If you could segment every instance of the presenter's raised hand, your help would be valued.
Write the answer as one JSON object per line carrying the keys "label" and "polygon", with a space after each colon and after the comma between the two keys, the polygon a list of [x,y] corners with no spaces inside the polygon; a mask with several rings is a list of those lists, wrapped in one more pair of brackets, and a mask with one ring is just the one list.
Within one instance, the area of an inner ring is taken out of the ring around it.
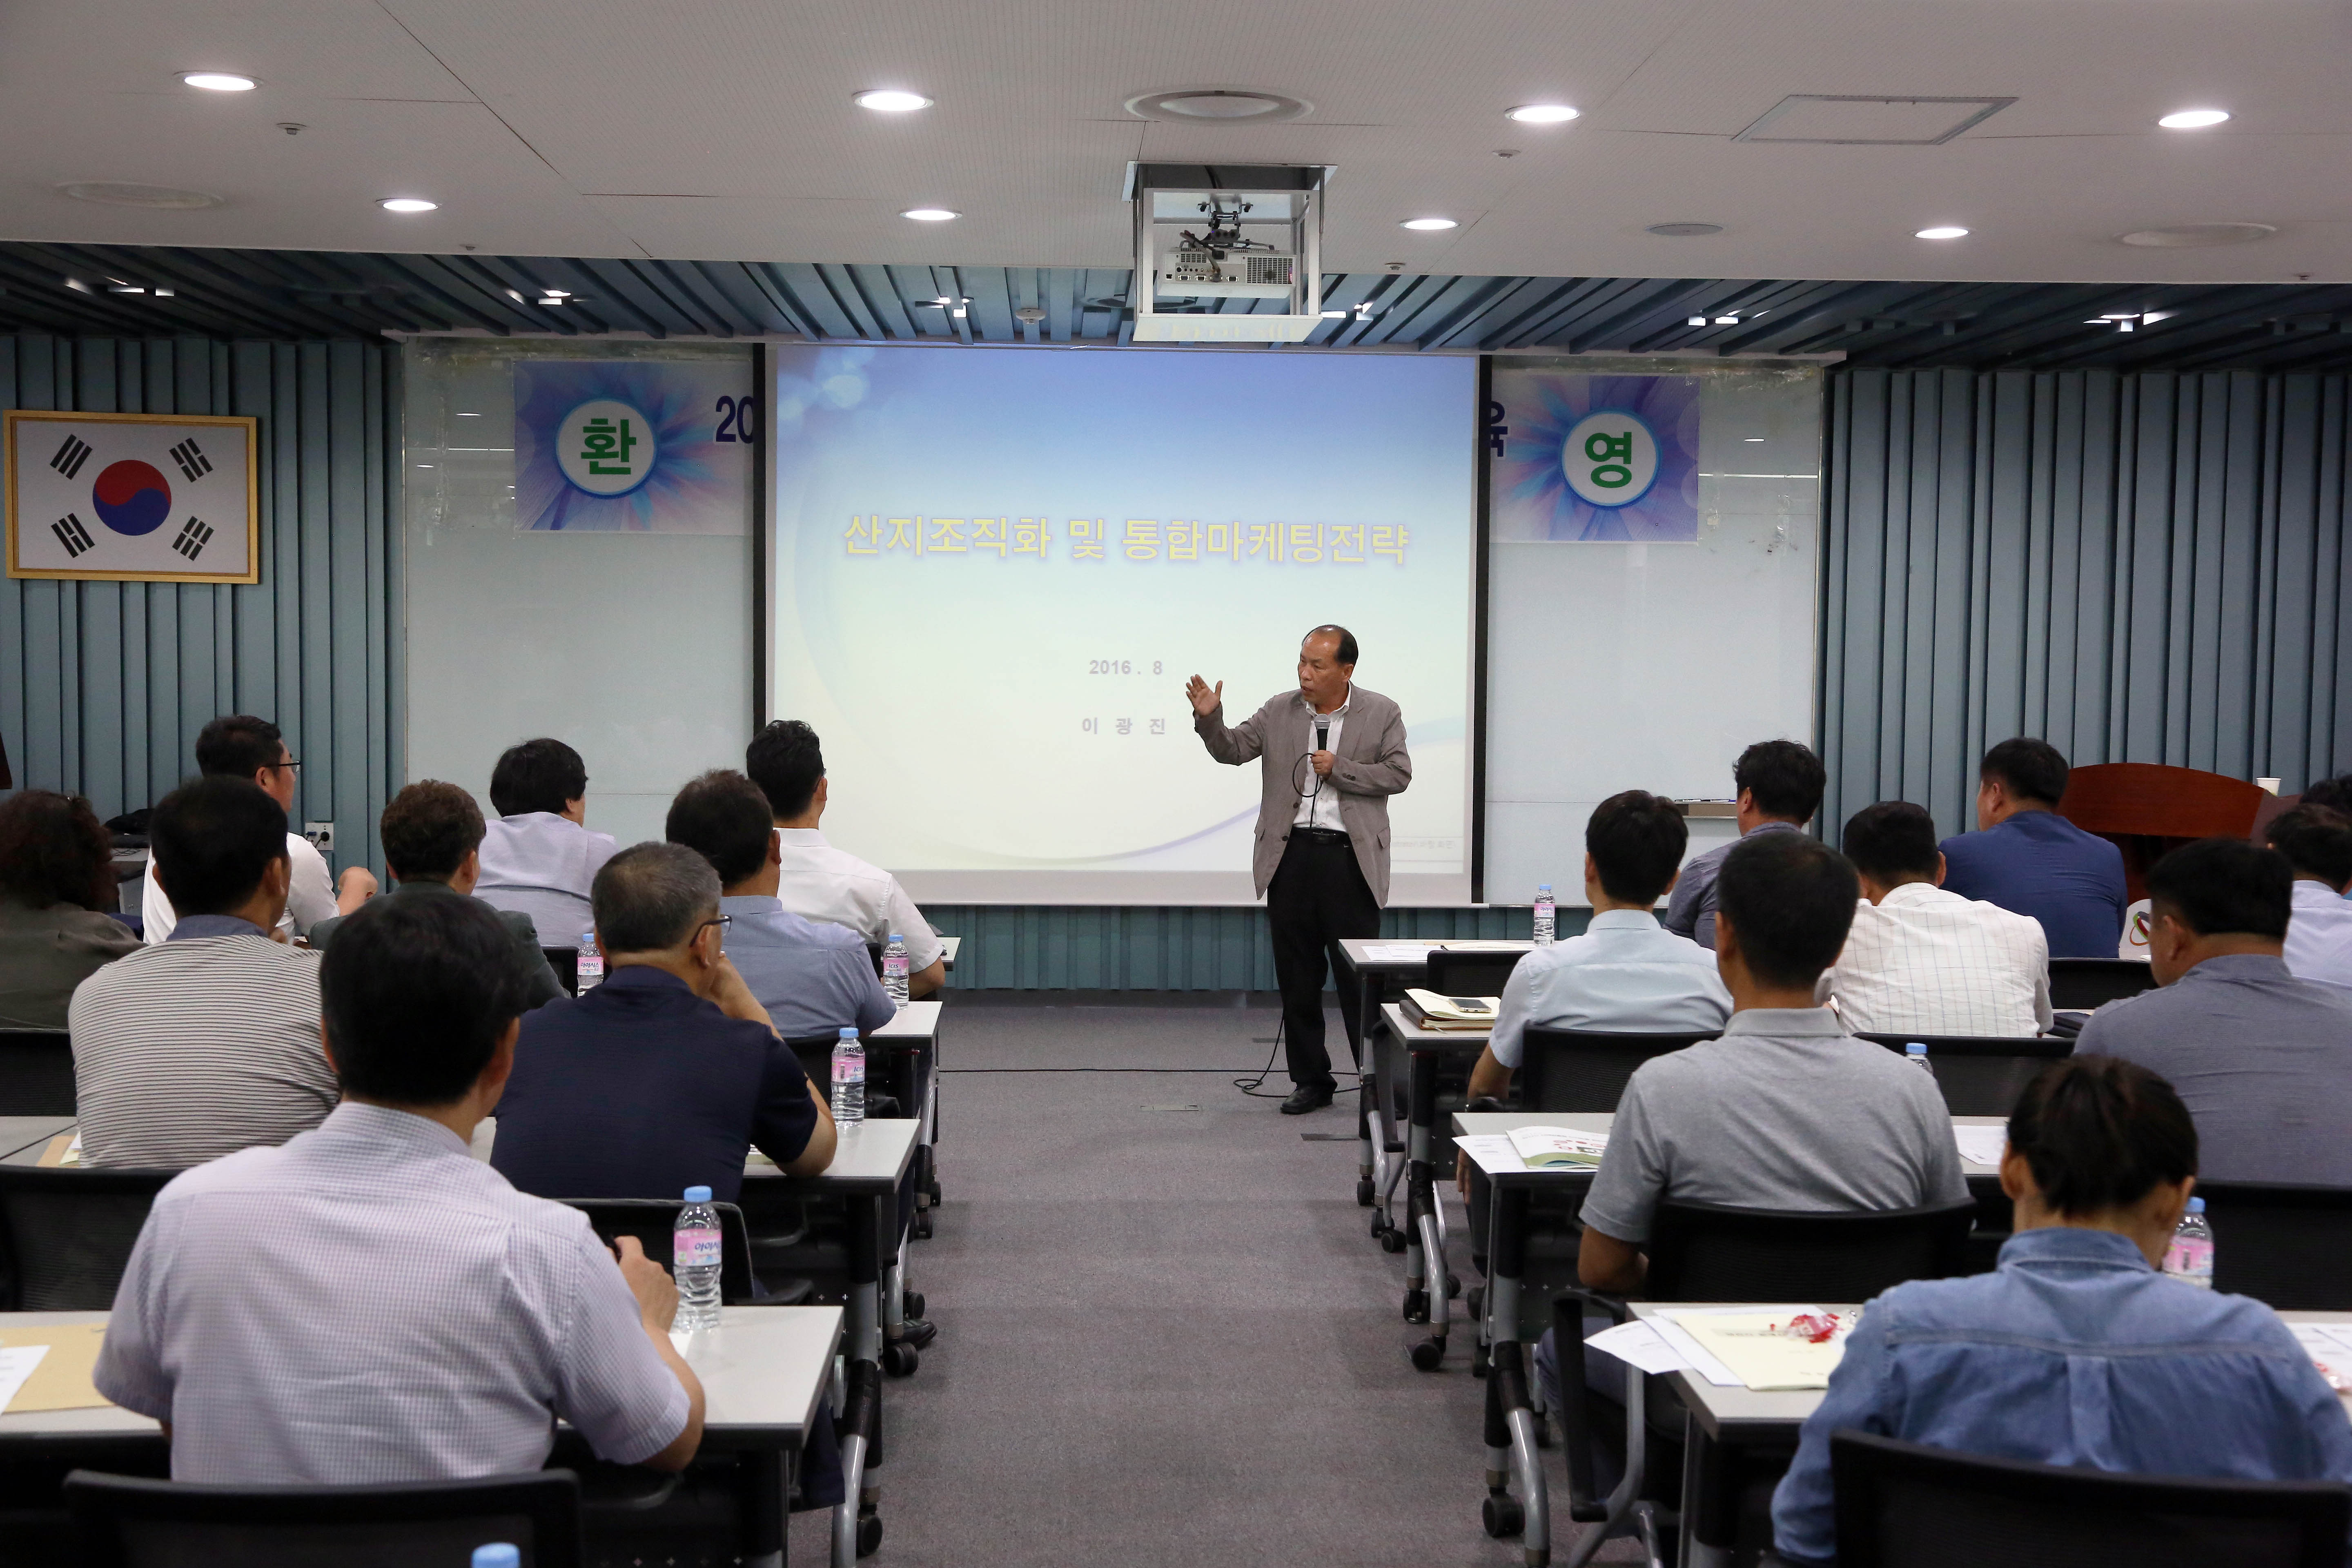
{"label": "presenter's raised hand", "polygon": [[1205,719],[1217,710],[1222,700],[1222,681],[1212,688],[1196,674],[1190,678],[1186,687],[1186,696],[1197,716]]}

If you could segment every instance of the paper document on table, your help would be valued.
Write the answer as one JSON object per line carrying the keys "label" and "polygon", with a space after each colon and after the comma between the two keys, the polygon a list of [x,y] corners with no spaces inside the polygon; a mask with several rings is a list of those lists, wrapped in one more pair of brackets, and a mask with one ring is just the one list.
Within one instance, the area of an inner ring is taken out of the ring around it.
{"label": "paper document on table", "polygon": [[1489,1175],[1518,1173],[1526,1168],[1508,1134],[1487,1134],[1476,1135],[1456,1134],[1453,1141],[1455,1148]]}
{"label": "paper document on table", "polygon": [[1375,963],[1423,963],[1434,944],[1420,942],[1378,942],[1367,944],[1363,951],[1366,961]]}
{"label": "paper document on table", "polygon": [[4,1407],[9,1414],[108,1406],[112,1403],[96,1391],[93,1380],[95,1363],[108,1327],[103,1321],[89,1323],[0,1329],[0,1353],[39,1348],[46,1351]]}
{"label": "paper document on table", "polygon": [[[1675,1313],[1675,1321],[1719,1362],[1731,1370],[1744,1385],[1758,1392],[1824,1389],[1841,1354],[1856,1313],[1829,1314],[1815,1307],[1792,1306],[1725,1313]],[[1804,1315],[1822,1321],[1827,1331],[1818,1336],[1789,1332],[1791,1320]]]}
{"label": "paper document on table", "polygon": [[1575,1168],[1596,1169],[1601,1165],[1608,1139],[1608,1133],[1580,1131],[1562,1127],[1541,1126],[1513,1129],[1507,1136],[1528,1169]]}
{"label": "paper document on table", "polygon": [[1647,1373],[1661,1374],[1692,1369],[1684,1354],[1662,1336],[1651,1322],[1637,1320],[1618,1325],[1590,1337],[1585,1342],[1589,1348],[1597,1349]]}
{"label": "paper document on table", "polygon": [[81,1165],[81,1138],[77,1129],[70,1133],[58,1133],[50,1141],[37,1163],[45,1168],[75,1167]]}
{"label": "paper document on table", "polygon": [[1952,1131],[1963,1161],[1981,1165],[2000,1165],[2006,1145],[2006,1131],[2003,1126],[1956,1125]]}
{"label": "paper document on table", "polygon": [[[1661,1313],[1648,1319],[1663,1339],[1680,1352],[1690,1369],[1710,1383],[1723,1386],[1742,1386],[1742,1380],[1669,1315]],[[1705,1309],[1690,1310],[1703,1313]]]}
{"label": "paper document on table", "polygon": [[1531,950],[1533,943],[1529,939],[1444,939],[1436,944],[1448,952],[1523,952]]}
{"label": "paper document on table", "polygon": [[30,1377],[48,1352],[47,1345],[31,1345],[0,1349],[0,1411],[5,1411],[26,1381]]}
{"label": "paper document on table", "polygon": [[2333,1391],[2342,1394],[2352,1391],[2352,1324],[2346,1325],[2297,1322],[2287,1325]]}

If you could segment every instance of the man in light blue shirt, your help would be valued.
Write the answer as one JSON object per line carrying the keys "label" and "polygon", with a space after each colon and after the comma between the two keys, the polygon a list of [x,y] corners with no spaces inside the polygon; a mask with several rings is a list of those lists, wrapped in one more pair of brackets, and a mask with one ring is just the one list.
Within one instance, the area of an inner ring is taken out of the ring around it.
{"label": "man in light blue shirt", "polygon": [[1723,860],[1738,842],[1756,833],[1801,830],[1820,807],[1826,783],[1825,769],[1816,754],[1800,742],[1775,739],[1747,747],[1734,765],[1739,838],[1696,856],[1682,870],[1663,922],[1665,931],[1714,949],[1717,879]]}
{"label": "man in light blue shirt", "polygon": [[2000,1180],[2015,1205],[2015,1228],[1992,1274],[1904,1284],[1868,1303],[1773,1499],[1776,1548],[1792,1564],[1832,1563],[1838,1555],[1830,1438],[1846,1428],[1977,1456],[2144,1475],[2266,1480],[2352,1481],[2352,1422],[2290,1331],[2266,1305],[2171,1280],[2156,1272],[2194,1186],[2199,1142],[2188,1110],[2161,1077],[2114,1057],[2075,1057],[2053,1066],[2031,1085],[2011,1115]]}
{"label": "man in light blue shirt", "polygon": [[1473,1071],[1470,1096],[1502,1097],[1522,1059],[1524,1032],[1530,1026],[1617,1033],[1711,1033],[1720,1029],[1731,1010],[1731,998],[1718,973],[1715,955],[1696,942],[1662,929],[1652,909],[1672,886],[1688,838],[1684,818],[1670,802],[1644,791],[1623,791],[1599,805],[1587,823],[1584,885],[1594,913],[1585,933],[1530,952],[1517,964],[1504,988],[1489,1044]]}
{"label": "man in light blue shirt", "polygon": [[479,875],[473,895],[494,908],[530,916],[541,947],[574,946],[593,923],[590,893],[596,874],[620,849],[613,837],[584,827],[585,765],[577,752],[562,741],[542,737],[511,747],[500,756],[493,771],[488,794],[501,819],[488,824],[479,849]]}
{"label": "man in light blue shirt", "polygon": [[2291,916],[2282,954],[2289,972],[2298,978],[2352,988],[2352,903],[2342,895],[2352,883],[2352,820],[2328,806],[2305,804],[2281,814],[2266,826],[2266,841],[2285,858],[2294,873]]}
{"label": "man in light blue shirt", "polygon": [[844,1026],[869,1033],[891,1020],[896,1009],[877,978],[862,934],[842,926],[805,919],[784,910],[777,897],[780,876],[779,843],[767,795],[742,773],[718,769],[691,781],[676,797],[666,822],[667,839],[698,851],[712,863],[724,887],[719,910],[730,921],[724,933],[724,952],[786,1041],[832,1036]]}

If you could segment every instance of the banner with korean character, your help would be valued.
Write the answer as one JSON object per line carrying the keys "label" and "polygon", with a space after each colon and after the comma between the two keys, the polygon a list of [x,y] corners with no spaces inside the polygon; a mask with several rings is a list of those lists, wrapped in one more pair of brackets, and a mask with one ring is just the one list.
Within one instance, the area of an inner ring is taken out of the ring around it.
{"label": "banner with korean character", "polygon": [[1490,477],[1490,538],[1496,542],[1694,542],[1699,537],[1701,381],[1694,376],[1591,374],[1519,368],[1499,360],[1493,369],[1486,429]]}
{"label": "banner with korean character", "polygon": [[8,410],[5,434],[8,574],[11,577],[247,584],[258,581],[257,420],[250,416],[163,416]]}
{"label": "banner with korean character", "polygon": [[740,362],[520,361],[514,366],[515,488],[518,528],[536,531],[625,531],[711,535],[745,533],[750,526],[759,412],[748,356]]}

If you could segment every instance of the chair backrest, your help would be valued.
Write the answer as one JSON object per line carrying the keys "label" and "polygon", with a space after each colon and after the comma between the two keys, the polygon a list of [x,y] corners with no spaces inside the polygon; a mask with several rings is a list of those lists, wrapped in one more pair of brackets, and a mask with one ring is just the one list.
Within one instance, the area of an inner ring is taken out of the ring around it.
{"label": "chair backrest", "polygon": [[1971,1456],[1842,1428],[1831,1439],[1838,1561],[1843,1568],[2338,1568],[2345,1561],[2347,1526],[2352,1526],[2352,1489],[2335,1482],[2265,1482],[2135,1475]]}
{"label": "chair backrest", "polygon": [[2214,1238],[2215,1289],[2254,1297],[2276,1310],[2352,1310],[2352,1189],[2221,1182],[2200,1182],[2195,1192],[2205,1200]]}
{"label": "chair backrest", "polygon": [[[673,1267],[673,1235],[682,1199],[566,1199],[559,1200],[585,1213],[599,1237],[609,1245],[624,1235],[637,1237],[647,1258],[666,1267]],[[755,1299],[748,1229],[740,1208],[735,1203],[713,1203],[720,1223],[722,1248],[720,1286],[722,1301],[728,1304],[749,1304]]]}
{"label": "chair backrest", "polygon": [[2116,958],[2052,958],[2049,964],[2052,1006],[2066,1010],[2091,1010],[2109,1001],[2130,997],[2155,986],[2151,965],[2145,960]]}
{"label": "chair backrest", "polygon": [[156,1194],[179,1172],[154,1170],[106,1170],[0,1165],[0,1267],[6,1274],[0,1285],[0,1302],[12,1310],[107,1310]]}
{"label": "chair backrest", "polygon": [[468,1568],[475,1547],[495,1542],[516,1544],[524,1568],[577,1568],[581,1562],[580,1488],[572,1471],[553,1468],[527,1474],[410,1485],[238,1487],[148,1479],[78,1470],[64,1479],[65,1501],[90,1543],[105,1543],[101,1561],[119,1561],[123,1568],[245,1568],[266,1562],[273,1568]]}
{"label": "chair backrest", "polygon": [[1523,953],[1515,952],[1455,952],[1432,949],[1427,959],[1427,988],[1442,995],[1497,997]]}
{"label": "chair backrest", "polygon": [[1948,1205],[1878,1212],[1822,1212],[1755,1209],[1665,1199],[1656,1208],[1647,1248],[1651,1261],[1645,1291],[1653,1300],[1674,1301],[1744,1301],[1862,1302],[1905,1280],[1954,1276],[1965,1270],[1965,1247],[1977,1206],[1972,1198]]}
{"label": "chair backrest", "polygon": [[576,997],[578,994],[578,965],[579,951],[576,945],[564,946],[543,946],[541,951],[568,995]]}
{"label": "chair backrest", "polygon": [[0,1031],[0,1116],[76,1115],[78,1110],[74,1067],[69,1037],[65,1032]]}
{"label": "chair backrest", "polygon": [[1952,1116],[2008,1116],[2029,1082],[2052,1061],[2073,1054],[2074,1041],[2061,1037],[1950,1037],[1893,1033],[1866,1033],[1858,1037],[1885,1046],[1899,1056],[1910,1042],[1925,1043],[1937,1084]]}
{"label": "chair backrest", "polygon": [[1718,1032],[1612,1034],[1530,1026],[1524,1033],[1518,1084],[1522,1110],[1566,1112],[1613,1112],[1633,1073],[1646,1061],[1716,1037]]}

